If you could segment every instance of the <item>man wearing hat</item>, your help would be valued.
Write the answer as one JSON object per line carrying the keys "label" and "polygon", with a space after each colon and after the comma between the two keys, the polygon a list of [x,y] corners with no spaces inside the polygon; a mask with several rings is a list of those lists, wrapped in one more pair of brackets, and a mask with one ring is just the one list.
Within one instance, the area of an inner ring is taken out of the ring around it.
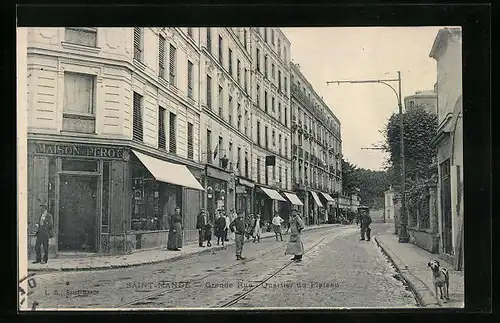
{"label": "man wearing hat", "polygon": [[[40,263],[44,264],[47,263],[48,259],[49,239],[54,237],[53,226],[53,216],[48,212],[47,208],[47,204],[44,203],[40,205],[41,209],[41,214],[35,226],[36,241],[35,245],[36,259],[33,263]],[[42,262],[41,249],[42,245],[44,252],[43,260]]]}
{"label": "man wearing hat", "polygon": [[237,218],[231,222],[230,226],[230,230],[235,233],[236,255],[236,259],[239,260],[243,260],[246,258],[241,255],[242,253],[244,242],[245,227],[245,223],[243,219],[243,213],[240,211]]}
{"label": "man wearing hat", "polygon": [[292,254],[295,256],[291,260],[298,262],[302,261],[302,256],[304,252],[304,249],[301,237],[301,233],[304,228],[304,224],[296,209],[292,209],[290,219],[290,236],[289,241],[286,248],[285,254]]}

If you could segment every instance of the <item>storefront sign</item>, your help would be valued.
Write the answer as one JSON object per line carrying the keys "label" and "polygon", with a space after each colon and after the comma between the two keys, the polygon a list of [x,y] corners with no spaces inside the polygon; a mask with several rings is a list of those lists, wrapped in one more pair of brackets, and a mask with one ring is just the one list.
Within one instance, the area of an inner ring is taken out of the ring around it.
{"label": "storefront sign", "polygon": [[112,147],[94,146],[73,144],[55,143],[29,143],[29,154],[54,155],[64,156],[83,157],[96,157],[111,158],[122,159],[124,156],[124,149],[117,147]]}
{"label": "storefront sign", "polygon": [[245,186],[244,186],[238,185],[240,186],[236,186],[236,194],[244,194],[246,193],[246,189]]}
{"label": "storefront sign", "polygon": [[207,165],[207,169],[206,170],[207,176],[218,179],[224,181],[229,182],[230,180],[230,174],[227,172],[211,167]]}
{"label": "storefront sign", "polygon": [[247,186],[251,188],[255,187],[256,186],[252,183],[244,179],[240,178],[239,181],[240,184],[243,185]]}

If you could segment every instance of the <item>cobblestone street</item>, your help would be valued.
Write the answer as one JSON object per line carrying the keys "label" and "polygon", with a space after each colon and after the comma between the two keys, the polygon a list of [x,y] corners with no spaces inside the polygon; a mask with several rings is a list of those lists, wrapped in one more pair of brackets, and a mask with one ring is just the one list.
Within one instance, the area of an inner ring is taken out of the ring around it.
{"label": "cobblestone street", "polygon": [[[264,239],[259,243],[246,242],[243,253],[248,259],[239,262],[235,259],[234,246],[209,254],[195,255],[189,258],[156,264],[112,270],[72,272],[37,273],[35,277],[37,286],[32,289],[31,301],[39,301],[39,309],[68,308],[165,308],[180,307],[185,308],[232,307],[417,307],[414,297],[395,276],[395,272],[374,242],[358,241],[358,228],[354,225],[315,230],[304,233],[303,238],[306,253],[301,263],[290,262],[291,255],[284,255],[287,236],[284,242],[277,242],[272,238]],[[374,235],[377,230],[376,224],[373,228]]]}

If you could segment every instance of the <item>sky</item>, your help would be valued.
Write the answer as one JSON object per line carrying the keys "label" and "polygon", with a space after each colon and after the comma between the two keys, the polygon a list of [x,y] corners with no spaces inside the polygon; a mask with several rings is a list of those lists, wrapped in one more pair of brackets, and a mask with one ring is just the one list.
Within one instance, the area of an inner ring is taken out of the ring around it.
{"label": "sky", "polygon": [[[440,27],[331,27],[327,28],[281,28],[291,43],[291,58],[294,63],[298,63],[303,74],[341,122],[342,147],[344,159],[362,168],[376,170],[383,170],[387,154],[380,150],[362,150],[362,148],[377,146],[385,139],[379,131],[384,129],[386,123],[391,114],[398,111],[396,95],[390,88],[382,84],[326,84],[327,81],[381,79],[397,79],[397,71],[401,71],[403,103],[404,97],[422,90],[432,90],[437,78],[436,61],[428,56]],[[390,84],[398,91],[398,82]]]}

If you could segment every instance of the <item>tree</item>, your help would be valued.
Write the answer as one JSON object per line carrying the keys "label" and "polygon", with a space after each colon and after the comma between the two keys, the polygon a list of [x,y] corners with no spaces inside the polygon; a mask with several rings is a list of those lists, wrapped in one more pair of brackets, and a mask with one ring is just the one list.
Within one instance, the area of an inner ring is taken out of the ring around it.
{"label": "tree", "polygon": [[359,185],[357,174],[357,169],[356,165],[354,165],[347,161],[342,158],[341,162],[342,168],[341,167],[342,175],[342,191],[348,194],[351,194],[355,192],[355,188]]}

